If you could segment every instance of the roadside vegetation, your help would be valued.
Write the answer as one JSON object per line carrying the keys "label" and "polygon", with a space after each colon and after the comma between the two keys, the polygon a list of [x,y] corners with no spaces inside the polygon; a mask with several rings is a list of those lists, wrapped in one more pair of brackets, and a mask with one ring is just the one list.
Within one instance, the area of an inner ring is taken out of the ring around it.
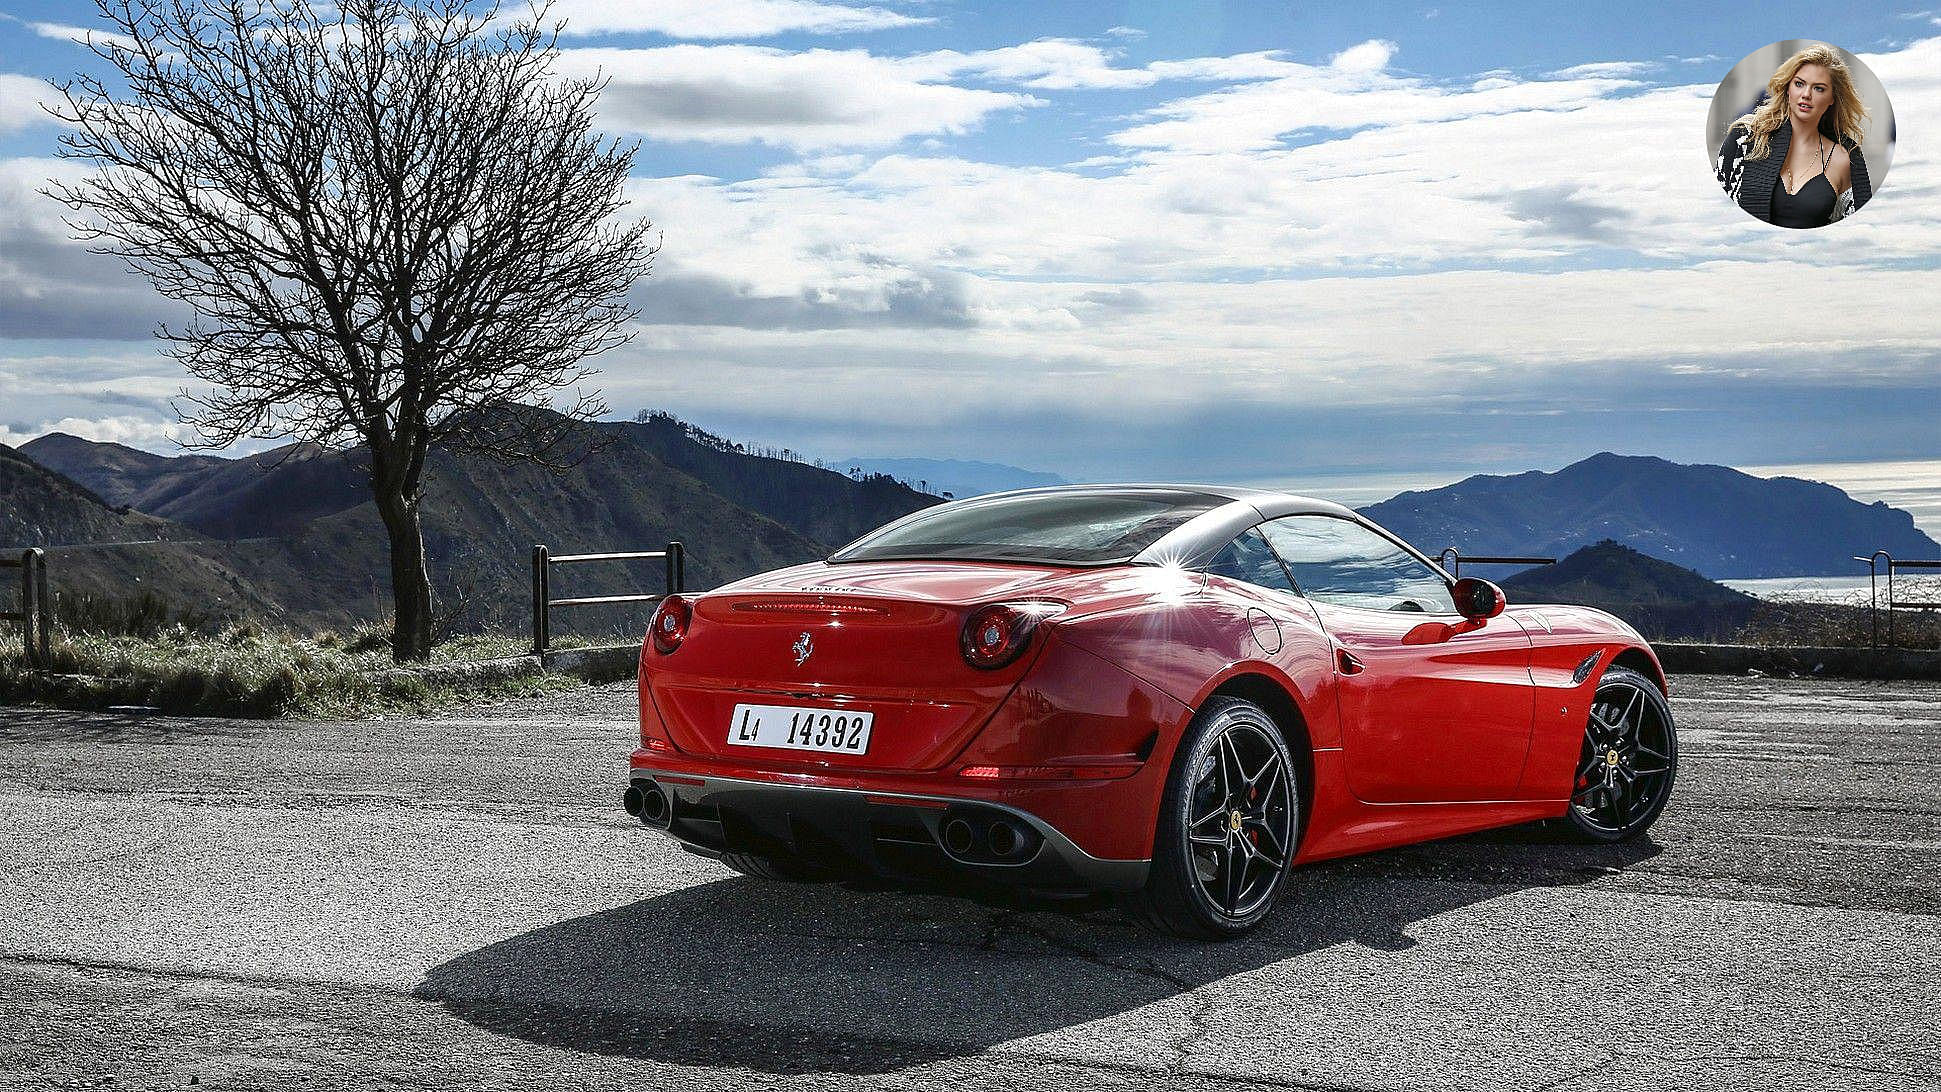
{"label": "roadside vegetation", "polygon": [[[42,703],[69,708],[145,707],[168,714],[311,719],[344,718],[423,710],[463,702],[489,701],[569,689],[583,684],[576,676],[540,670],[511,675],[449,669],[458,664],[520,656],[530,650],[524,639],[504,633],[462,636],[435,647],[424,669],[398,669],[393,662],[389,627],[298,635],[241,624],[209,630],[175,623],[133,627],[137,632],[99,633],[56,626],[49,670],[32,670],[17,646],[0,653],[0,704]],[[555,643],[563,648],[586,643],[568,637]]]}
{"label": "roadside vegetation", "polygon": [[[1874,612],[1864,591],[1838,601],[1800,600],[1778,600],[1760,604],[1748,621],[1724,639],[1728,643],[1771,647],[1794,646],[1838,648],[1866,648],[1877,642],[1883,647],[1888,644],[1889,626],[1887,611]],[[1915,650],[1941,650],[1941,612],[1902,610],[1894,612],[1892,623],[1892,646]]]}

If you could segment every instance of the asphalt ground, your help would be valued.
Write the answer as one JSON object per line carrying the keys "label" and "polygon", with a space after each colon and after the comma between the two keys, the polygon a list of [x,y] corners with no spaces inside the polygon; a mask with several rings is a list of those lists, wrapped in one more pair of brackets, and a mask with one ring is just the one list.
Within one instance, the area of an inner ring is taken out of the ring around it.
{"label": "asphalt ground", "polygon": [[629,683],[437,717],[338,724],[165,719],[0,708],[0,1087],[1122,1087],[1429,1089],[1931,1089],[1941,1085],[1941,758],[1941,685],[1682,676],[1675,683],[1683,763],[1674,800],[1647,842],[1599,849],[1558,844],[1524,828],[1304,868],[1266,928],[1240,942],[1204,945],[1155,937],[1112,906],[1043,904],[747,880],[633,825],[616,804],[633,731]]}

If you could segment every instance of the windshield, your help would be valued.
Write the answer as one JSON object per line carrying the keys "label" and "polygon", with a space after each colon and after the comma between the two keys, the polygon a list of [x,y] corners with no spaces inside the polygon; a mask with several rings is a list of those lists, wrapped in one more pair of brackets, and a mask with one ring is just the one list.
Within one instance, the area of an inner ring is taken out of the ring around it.
{"label": "windshield", "polygon": [[831,561],[906,559],[963,559],[1096,565],[1126,562],[1182,523],[1227,502],[1225,498],[1190,491],[1149,489],[1074,493],[1033,494],[970,500],[938,507],[867,537],[833,555]]}

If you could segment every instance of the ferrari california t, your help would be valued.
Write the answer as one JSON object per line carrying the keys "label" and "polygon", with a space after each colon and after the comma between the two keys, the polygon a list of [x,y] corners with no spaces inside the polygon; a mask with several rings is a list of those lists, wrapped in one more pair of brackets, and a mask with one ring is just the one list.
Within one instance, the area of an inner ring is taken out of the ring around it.
{"label": "ferrari california t", "polygon": [[633,752],[625,808],[644,823],[741,872],[771,879],[966,877],[1051,891],[1124,891],[1157,927],[1210,938],[1243,932],[1263,920],[1296,864],[1542,819],[1594,842],[1636,838],[1654,822],[1671,794],[1678,753],[1664,674],[1646,642],[1621,620],[1585,606],[1509,606],[1488,580],[1452,577],[1407,544],[1344,506],[1274,492],[1220,487],[1136,485],[1033,489],[939,504],[896,521],[816,562],[661,601],[649,624],[639,667],[640,747]]}

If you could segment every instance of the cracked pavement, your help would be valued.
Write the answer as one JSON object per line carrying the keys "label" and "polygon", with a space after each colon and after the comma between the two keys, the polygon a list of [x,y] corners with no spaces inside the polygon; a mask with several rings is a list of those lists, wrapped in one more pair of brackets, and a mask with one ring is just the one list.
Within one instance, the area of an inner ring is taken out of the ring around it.
{"label": "cracked pavement", "polygon": [[1497,832],[1301,869],[1267,927],[1239,943],[1195,944],[1152,936],[1105,902],[1052,903],[752,881],[678,849],[627,821],[617,802],[633,733],[630,683],[422,718],[341,723],[274,723],[0,710],[0,1087],[671,1086],[953,1088],[984,1086],[1389,1089],[1928,1089],[1940,1084],[1941,910],[1941,685],[1684,676],[1675,681],[1682,764],[1675,799],[1647,842],[1614,848],[1557,845],[1530,828]]}

